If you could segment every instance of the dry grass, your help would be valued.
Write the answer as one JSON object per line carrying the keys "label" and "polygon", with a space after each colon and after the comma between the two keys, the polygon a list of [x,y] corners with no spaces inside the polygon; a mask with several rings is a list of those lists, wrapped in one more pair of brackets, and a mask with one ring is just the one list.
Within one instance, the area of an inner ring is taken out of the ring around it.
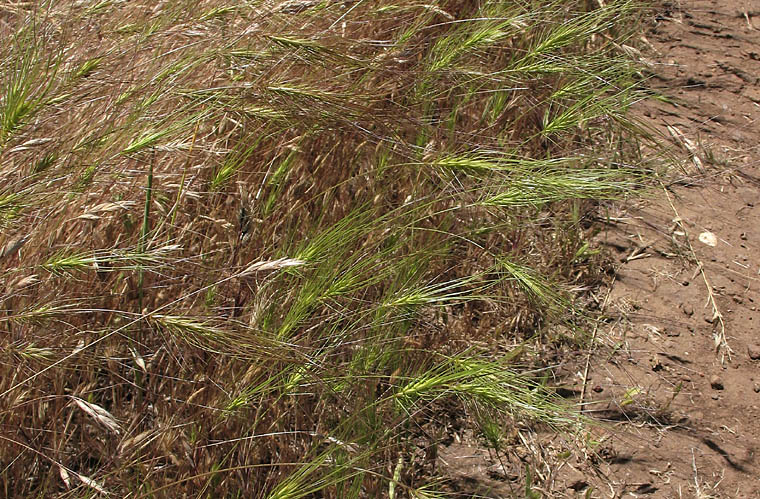
{"label": "dry grass", "polygon": [[[0,3],[1,66],[0,113],[0,345],[0,486],[6,496],[75,497],[105,493],[123,497],[235,496],[240,497],[433,497],[445,472],[430,463],[437,442],[427,431],[448,411],[467,424],[488,413],[488,437],[516,420],[575,428],[576,412],[557,401],[536,372],[520,372],[518,355],[503,350],[528,338],[551,338],[554,324],[582,336],[582,316],[567,290],[591,284],[599,271],[588,243],[591,216],[601,200],[627,196],[646,173],[628,162],[642,133],[624,117],[626,108],[638,98],[636,69],[620,45],[635,22],[634,4],[614,1],[599,9],[584,1],[541,2],[449,1],[426,4],[403,1],[105,1]],[[427,435],[424,449],[410,442]]]}

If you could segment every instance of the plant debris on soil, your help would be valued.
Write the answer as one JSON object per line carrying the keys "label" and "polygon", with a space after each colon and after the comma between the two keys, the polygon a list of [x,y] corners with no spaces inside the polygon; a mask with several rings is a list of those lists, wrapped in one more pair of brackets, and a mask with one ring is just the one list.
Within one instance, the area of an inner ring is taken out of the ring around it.
{"label": "plant debris on soil", "polygon": [[641,44],[641,58],[651,70],[651,87],[664,98],[644,102],[634,109],[670,141],[682,160],[680,168],[662,180],[659,192],[640,202],[625,203],[609,213],[600,242],[611,250],[617,261],[614,279],[600,294],[606,302],[603,340],[594,349],[586,379],[576,375],[577,385],[587,384],[585,411],[609,423],[599,435],[600,446],[608,457],[593,466],[581,463],[582,470],[568,473],[563,485],[607,497],[705,497],[760,498],[760,292],[760,61],[760,13],[750,2],[691,0],[657,3]]}

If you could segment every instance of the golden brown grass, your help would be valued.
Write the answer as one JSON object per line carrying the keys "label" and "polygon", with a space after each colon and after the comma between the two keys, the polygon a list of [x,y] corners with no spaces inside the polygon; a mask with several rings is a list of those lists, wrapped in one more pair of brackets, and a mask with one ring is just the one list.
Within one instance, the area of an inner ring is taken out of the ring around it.
{"label": "golden brown grass", "polygon": [[475,414],[488,414],[488,435],[518,419],[573,428],[578,419],[533,372],[520,374],[518,355],[504,350],[528,338],[552,338],[554,324],[581,335],[582,314],[565,290],[592,282],[599,271],[588,244],[589,218],[600,200],[626,196],[644,174],[627,161],[641,132],[625,119],[625,108],[637,99],[635,70],[620,47],[635,16],[634,5],[618,1],[599,8],[584,1],[536,2],[445,1],[429,4],[400,1],[86,1],[0,4],[2,87],[0,95],[0,345],[0,488],[6,496],[234,497],[433,497],[447,473],[430,463],[437,441],[428,432],[445,413],[475,426]]}

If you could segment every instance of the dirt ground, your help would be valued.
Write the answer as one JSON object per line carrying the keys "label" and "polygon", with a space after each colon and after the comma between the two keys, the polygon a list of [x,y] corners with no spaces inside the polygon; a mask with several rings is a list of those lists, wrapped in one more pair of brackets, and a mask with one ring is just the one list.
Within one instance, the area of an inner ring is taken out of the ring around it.
{"label": "dirt ground", "polygon": [[[608,320],[595,334],[595,350],[570,361],[570,394],[581,395],[588,414],[605,423],[594,431],[589,455],[564,458],[572,444],[553,434],[515,446],[550,462],[533,492],[548,497],[760,498],[760,261],[760,3],[756,0],[686,0],[656,3],[642,41],[641,58],[651,67],[651,86],[667,98],[644,103],[633,111],[666,137],[683,162],[680,172],[663,179],[662,187],[645,200],[621,206],[607,218],[599,241],[615,257],[617,268],[611,285],[597,296]],[[503,466],[476,446],[458,440],[440,450],[439,458],[461,482],[455,491],[476,497],[524,497],[528,479],[518,466]]]}
{"label": "dirt ground", "polygon": [[585,483],[596,486],[595,497],[707,497],[760,498],[760,273],[760,4],[755,0],[685,0],[660,4],[645,36],[643,58],[651,64],[653,87],[670,99],[666,102],[648,102],[636,110],[680,148],[687,160],[678,178],[665,180],[659,194],[610,215],[603,242],[613,249],[620,265],[606,297],[606,314],[612,318],[608,330],[600,333],[605,342],[590,359],[587,389],[590,413],[616,423],[599,439],[607,457],[590,478],[588,468],[569,485],[583,494]]}

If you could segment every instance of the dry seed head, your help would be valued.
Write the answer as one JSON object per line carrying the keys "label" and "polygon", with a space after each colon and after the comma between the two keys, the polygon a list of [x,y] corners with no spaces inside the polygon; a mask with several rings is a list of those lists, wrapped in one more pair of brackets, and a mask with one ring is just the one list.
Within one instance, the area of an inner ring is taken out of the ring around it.
{"label": "dry seed head", "polygon": [[109,494],[100,483],[90,478],[78,473],[74,473],[77,478],[83,483],[87,486],[93,489],[99,493],[105,495],[109,495]]}
{"label": "dry seed head", "polygon": [[25,142],[13,148],[8,151],[9,153],[25,151],[34,147],[45,144],[53,140],[52,138],[39,138],[37,139],[32,139]]}
{"label": "dry seed head", "polygon": [[70,476],[65,467],[59,466],[59,473],[67,489],[71,489],[71,485]]}
{"label": "dry seed head", "polygon": [[0,258],[8,257],[15,253],[23,246],[30,236],[26,235],[15,239],[7,243],[0,251]]}
{"label": "dry seed head", "polygon": [[123,456],[129,453],[141,450],[143,448],[158,437],[158,435],[155,430],[150,429],[142,432],[130,438],[123,440],[119,445],[117,451],[118,455]]}
{"label": "dry seed head", "polygon": [[255,272],[277,270],[284,268],[304,265],[306,262],[302,260],[289,258],[282,258],[277,260],[267,261],[262,261],[256,262],[248,266],[244,271],[240,273],[241,277],[249,275]]}
{"label": "dry seed head", "polygon": [[117,435],[120,435],[121,428],[119,424],[113,416],[108,411],[101,407],[74,396],[70,397],[80,408],[97,422],[102,425],[107,429]]}
{"label": "dry seed head", "polygon": [[32,275],[28,276],[22,278],[17,282],[11,286],[14,289],[24,288],[24,287],[40,282],[36,274]]}

